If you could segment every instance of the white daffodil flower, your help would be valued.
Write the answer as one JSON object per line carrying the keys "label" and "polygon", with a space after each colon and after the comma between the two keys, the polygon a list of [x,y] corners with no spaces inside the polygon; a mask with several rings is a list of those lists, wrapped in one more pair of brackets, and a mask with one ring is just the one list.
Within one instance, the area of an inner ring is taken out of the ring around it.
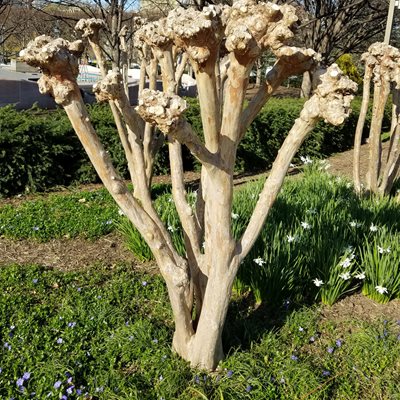
{"label": "white daffodil flower", "polygon": [[340,263],[340,266],[344,267],[342,268],[347,268],[351,265],[352,261],[349,257],[347,258]]}
{"label": "white daffodil flower", "polygon": [[348,280],[352,277],[351,276],[349,272],[345,272],[343,273],[338,276],[344,280]]}
{"label": "white daffodil flower", "polygon": [[313,160],[307,156],[303,157],[305,156],[300,156],[300,161],[301,159],[302,163],[306,165],[314,163],[313,162]]}
{"label": "white daffodil flower", "polygon": [[388,289],[380,285],[376,285],[378,286],[375,286],[376,291],[381,294],[386,294],[388,293]]}
{"label": "white daffodil flower", "polygon": [[366,272],[360,272],[359,274],[355,275],[355,278],[360,280],[364,280],[366,276],[365,273]]}
{"label": "white daffodil flower", "polygon": [[319,278],[315,278],[314,280],[313,278],[313,282],[315,286],[319,287],[323,285],[324,283],[323,281],[318,279]]}
{"label": "white daffodil flower", "polygon": [[260,266],[261,266],[266,263],[261,257],[257,257],[259,258],[253,259],[254,262]]}
{"label": "white daffodil flower", "polygon": [[370,226],[370,231],[373,232],[379,231],[378,230],[378,226],[373,224],[372,222]]}
{"label": "white daffodil flower", "polygon": [[311,225],[308,223],[304,221],[302,221],[301,224],[302,228],[305,229],[311,229]]}

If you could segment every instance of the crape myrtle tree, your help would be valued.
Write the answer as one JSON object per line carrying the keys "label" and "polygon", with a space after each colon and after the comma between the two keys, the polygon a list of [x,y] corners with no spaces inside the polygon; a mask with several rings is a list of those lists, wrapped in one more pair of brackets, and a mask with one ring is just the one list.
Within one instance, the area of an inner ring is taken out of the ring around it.
{"label": "crape myrtle tree", "polygon": [[[357,85],[343,75],[335,64],[320,77],[320,84],[307,102],[284,141],[243,235],[235,240],[231,229],[234,167],[237,148],[249,125],[280,83],[288,77],[316,66],[318,55],[312,50],[287,46],[287,41],[293,37],[292,25],[298,20],[292,6],[241,0],[230,6],[209,6],[200,11],[179,8],[170,12],[167,18],[143,27],[138,34],[157,56],[162,69],[163,92],[144,88],[137,110],[130,107],[123,87],[121,73],[116,70],[109,72],[95,89],[100,97],[113,102],[126,126],[125,148],[135,190],[131,192],[115,170],[90,121],[77,85],[78,59],[84,49],[81,40],[71,43],[64,40],[38,36],[21,54],[27,63],[40,67],[44,73],[38,84],[42,92],[51,93],[67,113],[77,134],[104,184],[122,210],[143,236],[153,253],[167,287],[175,324],[172,348],[193,366],[214,370],[224,355],[221,337],[235,276],[241,263],[252,247],[277,196],[292,158],[315,125],[322,119],[336,125],[343,123],[350,111],[350,102]],[[158,127],[168,137],[173,197],[184,231],[186,254],[181,256],[174,247],[169,233],[154,209],[146,179],[144,156],[143,129],[138,114],[146,121]],[[196,76],[205,140],[199,138],[184,117],[186,102],[176,94],[177,72],[174,68],[174,52],[177,48],[186,53]],[[194,207],[189,202],[184,188],[181,148],[182,144],[186,146],[202,165],[200,186]],[[249,102],[244,103],[250,71],[255,61],[268,48],[274,53],[277,60],[267,79]],[[229,59],[226,79],[221,75],[219,58],[227,54]]]}
{"label": "crape myrtle tree", "polygon": [[[365,66],[363,96],[359,118],[356,130],[354,146],[353,175],[355,188],[358,193],[362,192],[360,172],[360,153],[363,130],[370,100],[370,93],[371,81],[373,81],[373,110],[368,142],[369,148],[369,162],[365,190],[368,192],[382,195],[389,194],[398,175],[400,164],[400,98],[399,94],[400,86],[400,50],[387,44],[378,42],[373,44],[362,56]],[[383,160],[381,136],[382,123],[384,116],[385,107],[392,87],[393,91],[393,110],[388,153],[385,160]]]}

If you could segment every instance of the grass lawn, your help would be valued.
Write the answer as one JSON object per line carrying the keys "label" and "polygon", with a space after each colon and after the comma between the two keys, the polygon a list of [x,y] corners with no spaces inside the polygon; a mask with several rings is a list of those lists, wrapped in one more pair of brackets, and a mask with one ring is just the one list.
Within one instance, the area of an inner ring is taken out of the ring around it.
{"label": "grass lawn", "polygon": [[[227,357],[214,373],[194,370],[171,352],[173,322],[165,285],[159,276],[125,263],[108,266],[98,263],[80,271],[67,272],[35,265],[4,265],[0,269],[0,399],[138,399],[142,400],[205,399],[400,399],[400,304],[397,280],[398,272],[400,206],[389,200],[356,199],[348,182],[311,171],[305,178],[286,183],[259,241],[240,270],[224,333],[224,344]],[[123,219],[107,194],[100,191],[42,198],[19,204],[0,206],[0,234],[15,239],[28,238],[39,242],[67,236],[81,236],[94,239],[115,229]],[[260,183],[241,188],[236,194],[233,223],[235,235],[239,236],[256,201]],[[175,242],[179,245],[180,233],[169,194],[164,194],[157,205],[173,229]],[[374,297],[376,282],[387,286],[389,293],[375,299],[389,304],[379,304],[360,294],[361,289],[370,297]],[[358,293],[329,307],[319,302],[343,298],[346,293]],[[144,260],[147,256],[140,242],[135,247]],[[320,278],[325,283],[318,287],[312,281]],[[362,272],[367,276],[361,281],[355,276]],[[343,250],[343,245],[352,245],[352,251]],[[347,280],[340,276],[347,272],[351,275]]]}

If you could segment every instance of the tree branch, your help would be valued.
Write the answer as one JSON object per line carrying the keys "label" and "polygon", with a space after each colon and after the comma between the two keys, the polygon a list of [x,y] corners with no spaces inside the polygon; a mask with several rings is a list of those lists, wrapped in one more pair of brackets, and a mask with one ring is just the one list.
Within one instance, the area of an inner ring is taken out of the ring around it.
{"label": "tree branch", "polygon": [[336,65],[332,65],[321,78],[322,83],[317,88],[314,95],[305,103],[304,107],[281,147],[265,184],[245,232],[237,245],[237,251],[242,261],[245,258],[254,243],[262,228],[266,218],[279,192],[290,163],[293,157],[307,136],[316,125],[320,119],[324,119],[332,124],[337,125],[343,123],[350,113],[350,103],[353,97],[352,93],[356,91],[357,85],[346,77],[342,76],[340,71]]}

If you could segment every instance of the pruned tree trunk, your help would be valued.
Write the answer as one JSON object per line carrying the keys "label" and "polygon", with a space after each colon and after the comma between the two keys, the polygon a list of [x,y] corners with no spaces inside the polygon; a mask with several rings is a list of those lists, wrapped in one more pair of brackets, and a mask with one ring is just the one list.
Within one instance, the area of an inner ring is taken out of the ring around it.
{"label": "pruned tree trunk", "polygon": [[385,167],[382,175],[382,179],[378,189],[381,195],[390,194],[395,180],[398,175],[400,164],[400,122],[399,118],[400,112],[400,93],[398,88],[394,88],[392,92],[393,94],[393,108],[391,129],[390,136],[390,143]]}
{"label": "pruned tree trunk", "polygon": [[[363,99],[355,136],[353,174],[356,192],[361,193],[360,167],[360,155],[361,139],[369,103],[371,78],[374,82],[374,91],[372,111],[372,117],[369,138],[369,163],[366,186],[366,192],[384,195],[390,193],[399,170],[400,165],[399,146],[400,135],[399,128],[399,100],[400,70],[399,66],[400,56],[399,50],[384,43],[374,43],[362,57],[366,65],[364,79],[364,86]],[[393,91],[393,107],[389,149],[385,166],[382,171],[382,149],[381,136],[385,107],[389,97],[391,82],[395,87]]]}
{"label": "pruned tree trunk", "polygon": [[310,71],[306,71],[303,73],[303,77],[301,87],[300,97],[303,98],[308,98],[311,96],[312,88],[312,78],[311,73]]}
{"label": "pruned tree trunk", "polygon": [[361,192],[360,167],[360,153],[361,149],[362,137],[364,127],[370,98],[370,84],[372,76],[373,67],[369,65],[366,65],[365,73],[364,77],[363,94],[359,117],[356,128],[354,143],[353,166],[353,177],[355,189],[358,194],[362,193]]}
{"label": "pruned tree trunk", "polygon": [[[109,102],[122,125],[120,135],[126,154],[134,188],[133,194],[117,175],[88,118],[76,81],[78,71],[77,60],[83,49],[80,41],[72,43],[41,37],[30,43],[22,56],[29,64],[43,68],[43,77],[39,80],[40,91],[52,94],[65,109],[77,134],[104,184],[120,207],[148,243],[166,283],[175,323],[173,349],[193,366],[213,370],[223,358],[222,332],[228,309],[233,283],[240,264],[250,251],[278,194],[292,158],[316,123],[322,119],[334,124],[341,124],[350,113],[350,102],[356,87],[334,64],[321,77],[321,82],[299,116],[284,142],[271,171],[243,236],[237,241],[232,235],[233,175],[237,148],[249,125],[276,88],[289,76],[302,73],[318,64],[318,55],[313,51],[286,46],[286,41],[293,36],[291,29],[296,19],[293,7],[245,0],[230,7],[207,7],[202,11],[177,9],[170,12],[167,18],[144,26],[136,32],[136,40],[151,49],[150,89],[142,89],[138,109],[132,110],[124,90],[122,72],[102,70],[104,77],[94,88],[98,98]],[[154,208],[150,193],[146,160],[150,140],[147,129],[155,126],[168,137],[173,198],[183,228],[186,250],[185,257],[179,256],[172,243],[170,235]],[[196,76],[204,133],[204,141],[197,136],[183,115],[187,105],[176,93],[182,69],[174,64],[177,48],[185,52]],[[183,178],[181,145],[186,146],[202,165],[201,180],[195,207],[188,203]],[[245,96],[251,70],[257,59],[265,49],[273,50],[278,61],[258,91],[244,108]],[[154,68],[157,61],[161,66],[164,92],[155,91]],[[223,41],[230,63],[224,63],[226,75],[220,67],[220,50]],[[96,33],[88,29],[99,23],[80,23],[88,28],[87,36],[96,49]],[[146,122],[146,128],[138,115]]]}

